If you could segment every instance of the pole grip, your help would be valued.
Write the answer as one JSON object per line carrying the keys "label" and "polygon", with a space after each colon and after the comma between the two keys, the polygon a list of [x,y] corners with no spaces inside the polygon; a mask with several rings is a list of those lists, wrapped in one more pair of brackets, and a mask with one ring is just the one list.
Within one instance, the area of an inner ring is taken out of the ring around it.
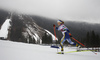
{"label": "pole grip", "polygon": [[56,38],[56,34],[55,27],[54,25],[54,30],[55,40],[58,40]]}

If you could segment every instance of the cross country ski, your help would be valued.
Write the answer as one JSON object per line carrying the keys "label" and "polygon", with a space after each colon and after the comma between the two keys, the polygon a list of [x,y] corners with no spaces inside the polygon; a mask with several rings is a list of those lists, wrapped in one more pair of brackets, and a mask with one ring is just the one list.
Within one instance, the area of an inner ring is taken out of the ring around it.
{"label": "cross country ski", "polygon": [[57,52],[57,54],[61,54],[72,53],[79,52],[83,52],[94,51],[92,50],[82,50],[78,51],[70,51],[62,53],[63,52]]}

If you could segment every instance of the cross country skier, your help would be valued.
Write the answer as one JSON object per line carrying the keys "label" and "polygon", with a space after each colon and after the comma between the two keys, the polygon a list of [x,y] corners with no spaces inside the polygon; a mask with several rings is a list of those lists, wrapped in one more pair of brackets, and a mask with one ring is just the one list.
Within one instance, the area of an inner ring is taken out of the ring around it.
{"label": "cross country skier", "polygon": [[[73,45],[74,45],[78,46],[79,45],[71,41],[70,37],[72,37],[72,36],[68,28],[65,26],[63,21],[62,20],[58,20],[57,23],[59,27],[56,27],[57,30],[62,32],[63,36],[60,42],[61,49],[61,53],[64,54],[64,53],[63,50],[64,52],[63,46],[63,44],[67,39],[68,43],[69,43]],[[54,24],[53,26],[55,26]]]}

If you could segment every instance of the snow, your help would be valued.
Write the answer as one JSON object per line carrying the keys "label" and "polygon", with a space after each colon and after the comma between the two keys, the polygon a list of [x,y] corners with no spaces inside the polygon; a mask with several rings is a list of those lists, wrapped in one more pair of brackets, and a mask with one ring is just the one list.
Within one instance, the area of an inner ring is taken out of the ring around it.
{"label": "snow", "polygon": [[10,27],[10,23],[8,22],[12,21],[10,19],[6,19],[4,23],[1,28],[0,33],[0,37],[8,38],[7,37],[8,33],[8,28]]}
{"label": "snow", "polygon": [[[37,31],[36,32],[34,28],[33,29],[31,25],[26,25],[28,28],[26,28],[26,30],[27,32],[23,33],[24,36],[27,37],[28,35],[27,34],[29,34],[32,38],[34,38],[35,40],[38,43],[38,41],[41,41],[39,43],[42,44],[42,41],[37,33]],[[27,33],[26,35],[25,33]],[[34,32],[34,33],[33,32]],[[25,35],[24,35],[25,34]]]}
{"label": "snow", "polygon": [[58,39],[58,38],[54,36],[51,32],[45,29],[45,31],[49,33],[52,37],[53,40],[55,40],[55,37],[57,41]]}
{"label": "snow", "polygon": [[38,35],[35,33],[34,33],[36,38],[37,38],[38,41],[40,39]]}
{"label": "snow", "polygon": [[28,36],[28,34],[37,41],[38,38],[34,35],[32,34],[30,29],[29,28],[25,29],[28,31],[26,32],[24,32],[23,35],[28,39],[29,39]]}
{"label": "snow", "polygon": [[[56,54],[57,50],[58,49],[50,48],[50,46],[46,46],[31,44],[29,44],[18,42],[4,41],[0,40],[0,60],[100,60],[100,54],[98,51],[96,56],[93,52],[80,52],[72,53],[60,54]],[[67,51],[75,50],[76,49],[72,49],[70,48],[69,50],[69,47],[64,47],[64,50]]]}

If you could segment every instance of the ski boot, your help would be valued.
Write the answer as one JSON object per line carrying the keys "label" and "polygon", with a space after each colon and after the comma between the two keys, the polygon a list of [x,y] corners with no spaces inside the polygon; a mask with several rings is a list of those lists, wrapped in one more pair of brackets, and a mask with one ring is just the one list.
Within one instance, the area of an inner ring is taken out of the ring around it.
{"label": "ski boot", "polygon": [[64,54],[64,50],[65,49],[61,48],[61,54]]}
{"label": "ski boot", "polygon": [[81,46],[79,45],[78,44],[77,51],[80,51]]}

